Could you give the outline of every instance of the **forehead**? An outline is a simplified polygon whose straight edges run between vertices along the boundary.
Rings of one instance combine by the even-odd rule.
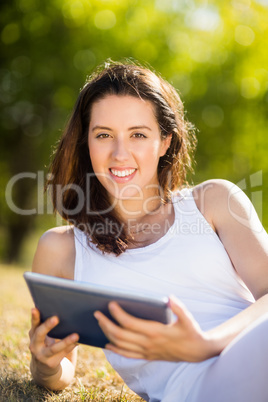
[[[119,119],[131,122],[138,120],[145,123],[157,124],[154,105],[150,101],[146,100],[136,97],[132,96],[116,95],[108,95],[103,98],[93,103],[91,110],[90,124],[98,123],[99,120],[111,121]]]

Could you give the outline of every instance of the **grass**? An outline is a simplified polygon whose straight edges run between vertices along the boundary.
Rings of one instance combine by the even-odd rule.
[[[39,401],[107,401],[127,402],[144,401],[128,388],[106,360],[101,349],[80,345],[78,355],[78,363],[76,373],[76,377],[71,385],[62,392],[53,392],[38,386],[32,381],[29,369],[30,358],[28,334],[30,323],[30,310],[33,305],[29,292],[22,276],[24,269],[20,267],[4,265],[0,265],[0,331],[1,335],[0,340],[0,402]]]

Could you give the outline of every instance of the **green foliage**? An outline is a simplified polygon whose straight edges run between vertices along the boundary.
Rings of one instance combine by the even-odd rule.
[[[250,175],[262,170],[263,206],[268,199],[268,166],[267,151],[268,54],[266,49],[268,40],[268,0],[201,1],[145,0],[12,0],[1,2],[0,19],[2,28],[0,33],[2,61],[0,72],[1,88],[1,134],[0,138],[1,194],[1,222],[6,225],[10,238],[21,230],[22,236],[44,219],[39,217],[37,221],[32,217],[22,218],[12,212],[4,200],[4,190],[10,177],[22,171],[36,172],[43,169],[48,164],[51,147],[57,140],[86,77],[94,67],[108,58],[119,60],[126,57],[136,59],[151,66],[174,84],[182,95],[190,119],[197,125],[199,142],[195,180],[199,182],[208,178],[221,177],[237,182],[245,178],[249,184]],[[17,184],[14,193],[14,202],[21,208],[35,208],[37,203],[36,180],[28,179]],[[263,222],[268,228],[268,209],[263,207]]]

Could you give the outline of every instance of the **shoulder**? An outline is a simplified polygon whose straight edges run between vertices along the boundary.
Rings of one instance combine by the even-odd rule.
[[[55,247],[59,245],[64,246],[74,242],[74,231],[73,227],[69,226],[61,226],[59,227],[55,227],[48,230],[40,237],[39,243],[45,246]]]
[[[199,184],[193,188],[193,193],[195,200],[199,201],[198,200],[206,198],[207,200],[212,197],[213,197],[213,199],[217,198],[221,198],[222,196],[227,197],[232,193],[235,191],[236,193],[238,190],[242,191],[235,184],[227,180],[221,179],[211,179],[213,180],[208,180],[203,182]]]
[[[72,227],[66,226],[53,228],[47,231],[40,237],[33,261],[32,271],[50,275],[73,279],[75,257],[75,253],[74,232]]]
[[[209,180],[202,183],[193,188],[193,196],[197,206],[200,211],[212,225],[217,229],[218,226],[223,226],[229,222],[233,222],[246,224],[246,226],[259,226],[259,220],[251,202],[245,193],[236,185],[228,180],[218,179],[212,179],[214,180]]]
[[[268,236],[250,200],[240,188],[232,183],[224,180],[211,180],[198,185],[193,189],[193,193],[197,206],[206,218],[211,223],[224,246],[233,264],[234,268],[256,299],[267,293],[268,285],[267,281],[268,251]]]

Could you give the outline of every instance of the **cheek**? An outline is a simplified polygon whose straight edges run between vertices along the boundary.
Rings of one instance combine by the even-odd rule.
[[[165,147],[163,143],[164,142],[155,141],[153,145],[153,153],[154,157],[158,159],[163,155],[164,155],[165,151]]]
[[[155,140],[151,142],[146,144],[142,144],[142,146],[139,146],[137,150],[135,151],[141,155],[146,155],[147,161],[148,159],[148,157],[156,157],[159,155],[161,148],[161,143],[157,140]]]
[[[94,146],[94,143],[92,144],[89,143],[89,154],[94,171],[95,170],[94,168],[103,164],[104,160],[104,150],[100,150],[99,147]]]

